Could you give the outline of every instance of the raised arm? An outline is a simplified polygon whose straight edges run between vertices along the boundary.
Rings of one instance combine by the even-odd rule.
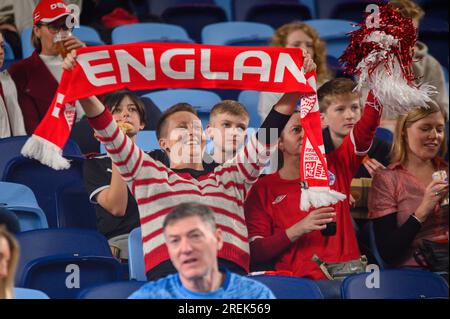
[[[348,160],[339,162],[340,169],[349,170],[352,176],[355,175],[360,167],[363,160],[371,147],[376,130],[379,125],[383,107],[378,102],[370,90],[365,104],[361,118],[355,125],[351,132],[345,137],[342,143],[335,151],[333,155],[336,159],[343,158],[347,158]]]
[[[382,113],[382,107],[377,100],[371,91],[370,91],[367,98],[363,111],[362,117],[356,124],[351,133],[351,137],[354,144],[355,150],[357,154],[362,153],[364,154],[367,153],[371,146],[376,130],[379,126]]]
[[[301,92],[288,92],[283,95],[270,111],[257,133],[258,139],[261,143],[272,144],[277,142],[278,137],[281,133],[290,117],[294,112],[297,106],[297,104],[301,96]],[[306,74],[316,69],[316,65],[309,54],[305,50],[301,50],[304,58],[304,63],[303,67]],[[278,132],[277,136],[270,136],[270,128],[276,128]]]
[[[255,135],[251,136],[245,146],[237,155],[233,160],[237,162],[237,166],[240,174],[237,176],[240,182],[253,183],[259,177],[260,173],[276,149],[278,142],[278,138],[295,110],[298,102],[301,96],[301,92],[289,92],[284,94],[272,109]],[[310,56],[306,51],[302,51],[304,58],[304,66],[305,74],[316,69],[316,65]]]

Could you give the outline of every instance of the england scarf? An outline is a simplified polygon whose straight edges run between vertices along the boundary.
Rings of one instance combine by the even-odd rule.
[[[253,90],[277,92],[301,92],[301,123],[304,129],[304,141],[301,154],[302,197],[300,206],[302,210],[307,210],[312,206],[317,207],[330,205],[345,199],[345,195],[330,190],[320,122],[320,117],[316,92],[316,72],[305,74],[302,67],[303,61],[301,51],[297,49],[266,47],[240,47],[171,43],[134,43],[130,44],[82,48],[77,51],[77,64],[72,71],[64,71],[57,92],[47,113],[22,150],[23,156],[32,157],[55,169],[64,169],[69,167],[68,161],[62,157],[62,150],[68,138],[76,116],[75,101],[81,98],[102,94],[124,88],[135,90],[166,88],[211,88]]]

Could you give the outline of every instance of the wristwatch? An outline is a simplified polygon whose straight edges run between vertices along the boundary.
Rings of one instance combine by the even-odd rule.
[[[416,216],[415,211],[411,216],[417,220],[420,224],[423,224],[423,222]]]

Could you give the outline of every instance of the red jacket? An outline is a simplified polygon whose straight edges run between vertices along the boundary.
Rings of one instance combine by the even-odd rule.
[[[36,50],[31,56],[14,64],[10,67],[9,72],[16,86],[18,95],[18,101],[23,114],[25,126],[27,134],[32,134],[39,123],[43,118],[52,102],[54,96],[58,86],[58,83],[40,57]]]

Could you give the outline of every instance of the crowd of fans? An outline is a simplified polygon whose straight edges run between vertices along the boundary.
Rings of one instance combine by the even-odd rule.
[[[448,178],[432,178],[438,170],[448,173],[448,165],[443,158],[447,151],[445,127],[448,123],[448,100],[442,68],[423,42],[418,41],[414,50],[413,70],[417,81],[435,85],[437,93],[427,107],[417,107],[401,116],[379,112],[372,92],[354,92],[354,79],[335,76],[327,64],[325,43],[313,28],[302,22],[291,22],[277,29],[269,45],[302,49],[306,66],[317,72],[320,113],[331,188],[347,195],[348,199],[329,207],[313,208],[309,211],[300,211],[300,152],[304,137],[296,104],[300,94],[261,92],[258,107],[263,129],[277,128],[276,138],[262,130],[247,135],[250,116],[245,106],[234,100],[224,100],[212,107],[208,125],[203,129],[196,110],[180,96],[180,102],[161,113],[157,108],[146,108],[141,98],[133,92],[125,90],[77,101],[79,120],[86,116],[95,133],[91,136],[104,144],[109,153],[87,157],[84,166],[85,187],[97,215],[97,230],[107,238],[115,256],[126,264],[128,257],[128,236],[134,228],[141,227],[147,278],[150,282],[133,294],[130,298],[275,298],[269,288],[244,276],[253,271],[265,271],[323,281],[329,280],[314,256],[327,263],[351,262],[366,254],[370,263],[375,261],[364,239],[364,221],[371,220],[379,252],[384,261],[393,267],[431,267],[420,262],[414,257],[423,240],[448,243],[448,185]],[[34,53],[0,73],[0,138],[32,134],[51,104],[64,68],[70,70],[76,63],[75,49],[86,45],[72,35],[63,43],[70,55],[64,60],[54,46],[53,38],[58,31],[66,29],[66,14],[54,17],[47,6],[59,0],[43,0],[37,5],[31,1],[11,1],[11,6],[25,5],[15,10],[15,22],[4,23],[15,27],[0,28],[0,68],[4,61],[5,34],[13,44],[13,33],[31,25]],[[18,228],[7,212],[0,213],[0,256],[0,298],[12,298],[13,280],[20,248],[12,235]],[[153,121],[160,149],[146,153],[133,145],[139,132],[145,128],[150,117]],[[392,0],[391,4],[412,20],[417,28],[424,11],[412,0]],[[387,141],[375,136],[379,126],[392,131],[393,141]],[[363,220],[354,220],[356,208],[366,213]],[[333,221],[336,225],[335,235],[324,232]],[[204,153],[207,136],[212,142],[211,150]],[[359,193],[351,190],[366,187],[366,197]],[[443,277],[448,278],[448,265]]]

